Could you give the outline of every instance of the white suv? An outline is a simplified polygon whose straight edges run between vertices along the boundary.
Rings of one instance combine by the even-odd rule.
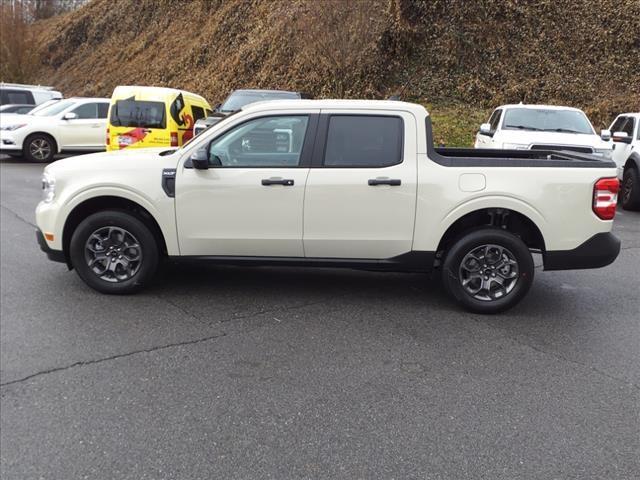
[[[575,108],[559,106],[517,104],[500,106],[492,114],[488,122],[481,125],[476,137],[475,148],[523,150],[565,150],[598,155],[610,160],[613,149],[610,139],[610,131],[604,130],[598,135],[584,112]]]
[[[610,131],[614,133],[612,139],[614,144],[613,159],[617,165],[618,173],[618,177],[621,181],[621,199],[622,207],[628,210],[640,210],[640,112],[620,114],[613,122],[610,127]]]
[[[90,152],[105,151],[105,145],[109,99],[101,98],[69,98],[54,103],[31,114],[0,117],[0,153],[5,153],[15,157],[23,156],[30,161],[47,162],[52,161],[55,154],[66,152]]]
[[[49,100],[61,99],[62,95],[59,91],[53,90],[53,87],[48,87],[7,83],[0,83],[0,105],[11,104],[22,104],[39,105]]]

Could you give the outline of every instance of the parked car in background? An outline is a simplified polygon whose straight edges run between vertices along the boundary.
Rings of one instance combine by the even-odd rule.
[[[231,93],[223,103],[217,105],[213,114],[196,122],[193,134],[197,135],[230,114],[240,110],[244,107],[252,103],[263,101],[289,99],[308,99],[312,97],[306,93],[278,90],[270,90],[245,89],[241,90],[236,90]]]
[[[604,129],[599,136],[584,112],[576,108],[560,106],[514,104],[501,106],[494,110],[488,122],[481,125],[476,137],[475,148],[529,150],[565,150],[598,155],[608,159],[611,158],[613,149],[610,141],[610,132]]]
[[[141,86],[118,86],[114,90],[109,111],[109,123],[107,131],[107,150],[119,150],[127,148],[140,148],[174,146],[181,146],[194,136],[194,123],[212,113],[211,105],[202,97],[187,91],[168,88]]]
[[[61,99],[62,95],[59,91],[53,90],[53,87],[39,86],[8,83],[0,83],[0,105],[13,104],[22,104],[39,105],[48,100],[55,99]]]
[[[22,156],[30,161],[47,162],[52,161],[55,154],[71,152],[93,152],[105,150],[105,136],[109,99],[101,98],[85,98],[77,97],[57,101],[30,114],[9,116],[7,120],[3,118],[0,127],[0,152],[16,157]]]
[[[14,113],[15,114],[25,114],[29,112],[34,109],[34,105],[30,104],[8,104],[0,106],[0,114]]]
[[[621,181],[621,201],[622,207],[628,210],[640,210],[640,112],[620,114],[612,123],[609,129],[612,133],[612,141],[614,145],[613,157],[618,169],[618,177]]]
[[[427,272],[437,269],[450,296],[472,312],[493,313],[510,308],[525,296],[536,274],[531,252],[541,253],[545,270],[596,268],[611,264],[619,254],[620,242],[611,232],[619,183],[614,162],[589,155],[569,152],[515,151],[434,148],[430,117],[423,106],[403,102],[360,100],[283,100],[251,105],[217,124],[178,150],[154,149],[136,153],[134,163],[130,152],[115,152],[62,160],[46,167],[43,176],[43,200],[36,209],[37,239],[49,258],[67,263],[91,287],[103,293],[130,293],[151,282],[163,257],[241,265],[324,266],[396,271]]]

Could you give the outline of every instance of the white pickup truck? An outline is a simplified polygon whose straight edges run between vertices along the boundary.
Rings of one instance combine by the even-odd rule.
[[[616,260],[621,242],[611,234],[619,184],[614,162],[576,152],[434,149],[430,117],[421,105],[393,101],[289,100],[254,104],[218,123],[179,149],[114,152],[64,159],[46,167],[43,178],[43,199],[36,210],[38,242],[51,259],[65,262],[90,286],[103,293],[129,293],[151,281],[162,258],[189,259],[239,265],[284,265],[343,267],[392,271],[439,272],[447,291],[469,311],[495,313],[515,305],[526,293],[533,281],[534,267],[531,252],[541,252],[546,270],[602,267]]]

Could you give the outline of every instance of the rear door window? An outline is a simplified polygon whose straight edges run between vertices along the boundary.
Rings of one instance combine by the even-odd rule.
[[[158,128],[162,129],[166,128],[165,104],[163,102],[147,101],[125,100],[116,101],[111,110],[110,123],[114,126],[148,128]]]
[[[402,163],[403,122],[400,117],[388,116],[360,115],[332,115],[329,120],[323,166],[329,167],[376,168],[386,167]]]

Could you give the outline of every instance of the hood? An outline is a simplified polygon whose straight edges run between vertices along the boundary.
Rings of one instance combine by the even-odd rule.
[[[4,127],[7,126],[20,123],[29,123],[35,116],[25,114],[9,113],[0,113],[0,126]]]
[[[145,171],[153,171],[154,169],[175,168],[180,156],[175,154],[180,150],[176,148],[174,153],[163,155],[161,153],[172,149],[165,147],[152,148],[125,150],[96,153],[76,156],[59,160],[47,166],[45,172],[58,176],[68,174],[74,175],[81,172],[94,172],[102,170],[109,171],[130,172],[137,175]]]
[[[503,130],[499,140],[505,143],[523,144],[528,146],[532,144],[541,145],[565,145],[589,147],[603,149],[612,149],[611,142],[605,142],[598,135],[592,134],[578,134],[559,132],[548,132],[517,130]]]

